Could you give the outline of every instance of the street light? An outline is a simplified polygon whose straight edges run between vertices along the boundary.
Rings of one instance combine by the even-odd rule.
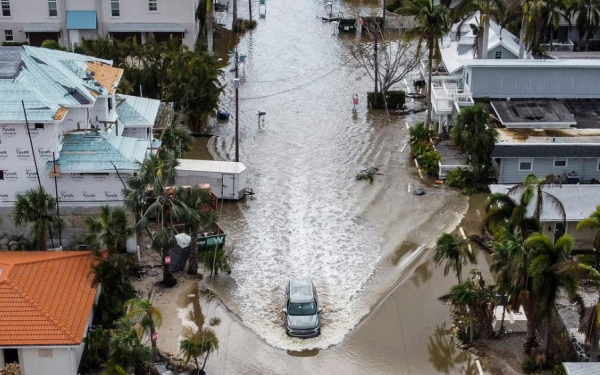
[[[237,76],[238,71],[237,68],[237,51],[236,53],[236,78],[233,79],[233,84],[235,91],[235,105],[236,109],[235,120],[235,161],[239,163],[239,97],[238,92],[239,94],[239,88],[240,80]]]

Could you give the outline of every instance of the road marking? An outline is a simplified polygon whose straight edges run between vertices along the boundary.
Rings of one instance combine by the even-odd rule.
[[[406,148],[408,144],[406,143],[402,149],[401,152],[402,154]]]

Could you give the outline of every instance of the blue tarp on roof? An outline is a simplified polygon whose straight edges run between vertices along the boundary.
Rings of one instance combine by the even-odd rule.
[[[89,10],[79,10],[75,11],[67,11],[67,30],[93,30],[97,29],[97,20],[96,11]]]

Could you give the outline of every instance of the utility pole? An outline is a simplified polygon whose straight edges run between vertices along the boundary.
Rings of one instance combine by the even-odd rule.
[[[237,0],[233,0],[233,19],[232,28],[235,28],[237,23]]]
[[[235,95],[235,105],[236,109],[235,120],[235,161],[239,163],[239,89],[238,66],[238,52],[236,47],[235,54],[235,77],[234,81]]]
[[[37,177],[38,183],[40,190],[42,187],[39,172],[35,154],[35,150],[33,144],[29,127],[28,119],[27,114],[24,103],[24,100],[22,100],[22,106],[25,120],[28,137],[30,142],[31,150]]]
[[[252,21],[252,0],[248,0],[249,8],[249,19],[251,23]]]

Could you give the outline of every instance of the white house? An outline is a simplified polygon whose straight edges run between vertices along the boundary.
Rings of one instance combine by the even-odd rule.
[[[160,101],[116,94],[116,89],[123,73],[122,69],[112,67],[111,62],[77,54],[34,47],[0,47],[0,206],[12,206],[18,193],[41,185],[63,205],[84,206],[109,203],[117,204],[122,200],[121,191],[124,179],[138,170],[147,153],[156,148],[159,142],[152,137],[152,130],[159,111]]]
[[[22,375],[45,375],[49,374],[76,375],[85,345],[83,340],[87,335],[93,319],[94,309],[100,293],[100,287],[93,284],[93,276],[89,273],[94,258],[90,252],[71,251],[67,252],[38,252],[2,251],[0,257],[0,369],[10,363],[19,363]]]
[[[118,39],[123,39],[132,36],[142,43],[148,35],[152,34],[158,40],[166,40],[172,36],[182,40],[184,44],[193,49],[197,38],[199,26],[195,16],[198,0],[25,0],[2,0],[0,16],[0,40],[5,41],[28,41],[31,46],[40,46],[43,41],[49,39],[59,41],[62,45],[71,48],[80,42],[82,38],[92,39],[98,36],[108,36]]]

